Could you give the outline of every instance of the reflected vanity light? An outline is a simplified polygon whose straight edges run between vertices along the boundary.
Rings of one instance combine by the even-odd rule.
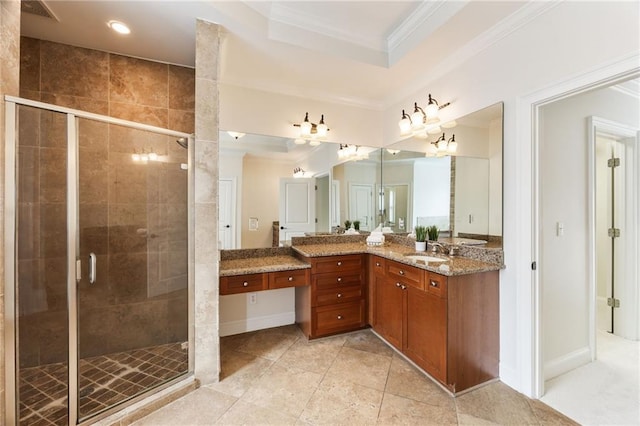
[[[395,149],[391,149],[387,148],[386,150],[389,154],[394,155],[398,154],[398,153],[402,151]]]
[[[345,161],[357,161],[370,158],[368,154],[359,149],[359,147],[355,145],[345,144],[341,144],[337,152],[338,158]]]
[[[232,131],[227,131],[228,134],[232,137],[237,140],[242,137],[245,136],[245,133],[238,132]]]
[[[293,171],[293,177],[295,178],[299,178],[312,177],[312,173],[307,172],[305,171],[300,167],[295,167]]]
[[[447,139],[444,132],[436,141],[431,142],[427,150],[426,157],[437,156],[441,156],[455,154],[457,150],[457,143],[455,140],[455,134],[453,134],[451,138]]]
[[[161,156],[156,153],[152,151],[150,152],[144,152],[142,153],[134,152],[131,157],[134,162],[146,164],[150,161],[155,162],[162,161]]]
[[[429,93],[428,98],[428,102],[425,108],[422,108],[414,101],[414,109],[411,115],[406,114],[405,110],[402,110],[402,115],[400,120],[398,123],[400,129],[401,135],[405,136],[413,134],[415,136],[420,132],[425,129],[426,126],[436,124],[440,122],[439,116],[439,110],[444,108],[450,105],[450,102],[440,105]]]

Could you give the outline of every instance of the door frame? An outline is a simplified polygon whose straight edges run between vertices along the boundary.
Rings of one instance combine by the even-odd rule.
[[[640,130],[614,121],[591,115],[587,120],[588,124],[588,179],[589,251],[591,266],[589,273],[589,287],[590,295],[589,316],[590,320],[589,331],[589,343],[592,361],[597,358],[597,293],[596,270],[596,247],[595,240],[596,226],[595,222],[596,202],[595,198],[596,178],[595,172],[596,164],[596,140],[598,135],[603,133],[624,139],[629,138],[635,139],[635,147],[631,158],[625,157],[626,163],[632,162],[633,168],[626,173],[631,173],[631,182],[633,186],[630,190],[634,192],[636,202],[626,206],[626,210],[632,209],[631,215],[626,215],[626,223],[631,222],[629,233],[626,237],[626,244],[623,249],[627,257],[624,265],[636,265],[632,270],[627,266],[627,274],[631,271],[631,276],[626,275],[626,282],[637,282],[640,277],[638,263],[633,261],[639,250],[637,242],[640,241],[640,220],[637,206],[640,201],[640,175],[638,168],[640,161],[640,142],[638,138]],[[630,317],[625,320],[634,322],[634,329],[632,338],[638,339],[638,330],[640,318],[638,311],[638,285],[631,293],[628,301],[634,305],[626,312],[636,312],[635,322]],[[629,182],[625,173],[625,185]]]
[[[540,108],[552,102],[594,89],[611,85],[624,80],[640,77],[637,54],[626,57],[552,85],[516,99],[516,137],[522,146],[516,150],[514,168],[520,171],[514,184],[519,188],[516,200],[516,226],[521,229],[530,229],[530,233],[524,233],[513,244],[519,262],[516,266],[515,279],[520,284],[516,296],[516,332],[519,350],[517,357],[517,371],[509,371],[510,376],[506,381],[511,382],[525,394],[534,398],[540,398],[544,393],[544,374],[542,336],[542,293],[539,267],[533,267],[540,259],[541,242],[540,235],[541,224],[540,209],[540,143],[539,138]]]

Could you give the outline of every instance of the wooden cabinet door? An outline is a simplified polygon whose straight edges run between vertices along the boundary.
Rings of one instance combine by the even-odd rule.
[[[379,333],[390,343],[398,349],[402,351],[404,316],[404,294],[407,292],[396,286],[396,281],[375,277],[376,299],[376,317],[374,329]]]
[[[407,291],[407,318],[406,351],[407,355],[426,371],[441,382],[446,383],[447,326],[446,322],[447,314],[447,308],[446,299],[424,291],[409,287]]]

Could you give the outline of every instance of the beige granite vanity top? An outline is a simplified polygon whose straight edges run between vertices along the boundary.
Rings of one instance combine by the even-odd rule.
[[[413,247],[409,247],[404,245],[391,243],[380,247],[368,246],[364,243],[347,243],[343,244],[316,244],[293,246],[293,250],[306,257],[316,257],[336,255],[357,254],[366,253],[380,256],[384,258],[448,276],[462,275],[481,272],[493,271],[501,269],[501,265],[458,256],[452,257],[426,252],[416,253]],[[407,257],[407,255],[420,255],[448,259],[444,262],[424,262],[420,260],[415,261]]]
[[[220,276],[229,276],[249,274],[290,270],[306,269],[310,268],[310,264],[306,263],[291,255],[278,255],[274,256],[252,257],[227,260],[221,260],[220,265]]]

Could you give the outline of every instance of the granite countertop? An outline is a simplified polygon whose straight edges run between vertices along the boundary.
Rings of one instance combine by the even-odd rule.
[[[269,272],[273,272],[289,270],[308,269],[311,265],[291,255],[277,255],[275,256],[268,256],[250,257],[226,260],[221,260],[220,265],[220,276],[229,276]]]
[[[366,253],[377,255],[392,260],[447,276],[451,276],[498,270],[502,268],[502,265],[458,256],[453,257],[427,252],[416,253],[413,247],[392,243],[382,246],[368,246],[364,243],[345,243],[343,244],[314,244],[293,246],[293,250],[306,257],[315,257]],[[447,260],[443,262],[425,262],[421,260],[412,260],[406,255],[414,255],[436,257]]]

